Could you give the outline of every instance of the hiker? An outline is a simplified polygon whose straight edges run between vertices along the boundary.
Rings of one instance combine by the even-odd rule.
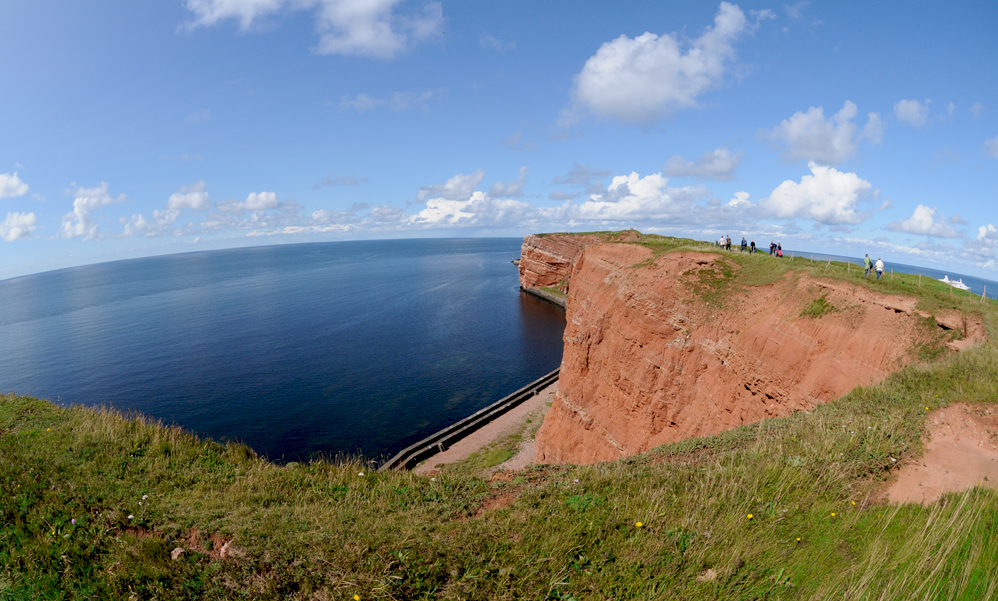
[[[769,249],[769,254],[772,255],[776,252],[775,251],[776,246],[775,241],[771,241]]]
[[[884,271],[885,267],[883,262],[879,256],[876,262],[875,267],[877,278],[877,280],[880,280]]]
[[[730,251],[732,242],[730,236],[726,236],[726,243],[725,247],[727,251]]]
[[[866,254],[864,260],[864,276],[868,277],[872,267],[873,262],[872,261],[868,254]]]
[[[746,237],[745,239],[744,235],[741,241],[741,252],[745,252],[747,247]]]
[[[754,254],[756,251],[756,245],[754,241],[755,240],[752,240],[750,246],[750,254]]]
[[[725,237],[726,236],[722,235],[719,240],[718,245],[719,247],[723,248],[725,243]]]

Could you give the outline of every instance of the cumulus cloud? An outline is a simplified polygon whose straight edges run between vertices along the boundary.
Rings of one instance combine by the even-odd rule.
[[[903,220],[892,222],[888,225],[888,230],[920,235],[950,238],[957,238],[961,236],[953,226],[945,223],[945,215],[940,215],[937,220],[937,208],[931,208],[925,205],[920,204],[915,208],[911,217]]]
[[[275,192],[261,192],[259,193],[250,193],[245,202],[239,204],[240,209],[250,211],[260,211],[274,209],[280,205]]]
[[[963,257],[974,261],[982,266],[991,267],[995,266],[995,261],[996,249],[998,249],[998,229],[991,223],[978,227],[978,234],[975,239],[966,240],[960,253]]]
[[[857,205],[859,200],[869,194],[872,189],[872,185],[854,173],[841,172],[831,167],[823,166],[813,162],[808,165],[813,175],[804,175],[799,183],[789,180],[784,181],[766,198],[759,202],[758,208],[762,215],[786,219],[795,218],[806,218],[828,225],[856,225],[868,218],[869,214],[857,213]]]
[[[986,154],[994,158],[998,158],[998,136],[986,139],[985,144],[985,150]]]
[[[485,172],[480,169],[469,175],[461,174],[456,175],[443,184],[437,184],[421,187],[417,194],[418,201],[423,202],[430,198],[441,198],[447,200],[467,200],[485,177]]]
[[[784,156],[787,160],[793,161],[802,159],[826,165],[837,165],[854,156],[858,144],[857,127],[853,120],[857,116],[858,110],[855,104],[847,100],[839,111],[829,119],[825,118],[822,107],[811,107],[805,112],[797,112],[771,130],[759,132],[761,137],[782,143],[787,147]],[[869,113],[867,124],[862,134],[872,143],[879,144],[882,140],[883,126],[879,113]]]
[[[436,38],[441,34],[444,20],[441,3],[433,1],[424,3],[421,8],[403,13],[397,9],[406,3],[402,0],[186,0],[184,5],[194,16],[185,26],[188,31],[203,27],[211,27],[228,20],[236,20],[243,31],[248,30],[261,20],[285,12],[300,10],[310,10],[314,12],[319,39],[315,51],[321,54],[338,54],[390,59],[417,44]]]
[[[958,214],[953,213],[948,219],[949,223],[956,225],[969,225],[969,222],[967,221]]]
[[[699,187],[673,188],[668,186],[668,179],[657,173],[642,177],[635,172],[625,176],[615,176],[604,194],[593,194],[573,211],[573,217],[584,220],[594,220],[610,222],[632,222],[636,220],[668,221],[677,219],[687,221],[692,207],[696,199],[707,195],[706,189]]]
[[[495,197],[522,197],[529,169],[526,165],[519,169],[518,179],[506,183],[499,182],[495,183],[489,190],[489,195]]]
[[[103,237],[96,222],[93,217],[92,212],[103,207],[124,202],[128,200],[123,194],[113,198],[108,192],[108,186],[107,182],[101,182],[98,186],[89,188],[78,187],[74,194],[73,211],[64,216],[58,234],[59,238],[67,238],[81,237],[85,240],[98,240]]]
[[[410,219],[412,224],[418,226],[484,226],[495,227],[521,224],[531,218],[538,211],[529,203],[519,200],[495,198],[477,190],[466,200],[450,200],[443,198],[435,198],[427,200],[426,207]]]
[[[161,235],[178,221],[185,211],[206,211],[211,207],[210,196],[202,179],[187,186],[183,186],[169,196],[164,210],[153,210],[151,221],[140,214],[135,214],[128,218],[118,219],[124,225],[122,237],[130,237],[142,234],[148,236]]]
[[[7,242],[11,242],[30,237],[34,232],[37,226],[37,219],[34,213],[28,213],[8,212],[5,219],[0,225],[0,237]]]
[[[29,186],[20,179],[16,171],[12,174],[0,174],[0,199],[18,197],[29,193]]]
[[[404,91],[396,92],[389,96],[382,98],[378,98],[369,94],[362,93],[352,97],[344,95],[337,107],[338,111],[355,110],[361,114],[379,107],[387,107],[394,112],[402,112],[412,108],[417,108],[425,112],[429,110],[429,102],[444,92],[440,90],[426,90],[421,92],[411,91]]]
[[[734,4],[722,2],[713,24],[697,38],[687,42],[667,34],[659,35],[647,32],[633,39],[625,35],[604,44],[588,59],[580,73],[576,76],[572,93],[574,106],[562,115],[562,124],[572,123],[582,111],[604,118],[646,123],[679,110],[697,106],[697,98],[704,93],[720,87],[724,82],[724,76],[735,59],[734,43],[744,33],[755,28],[762,19],[774,17],[771,11],[757,14],[755,24],[750,24],[742,10]]]
[[[909,125],[919,128],[923,127],[928,118],[930,100],[927,99],[923,104],[916,100],[904,99],[897,102],[894,106],[894,113],[896,118],[900,121]]]
[[[732,155],[727,148],[721,148],[706,152],[698,159],[694,161],[685,161],[680,155],[675,155],[668,160],[663,167],[663,173],[673,177],[690,177],[713,180],[724,181],[733,179],[737,167],[743,155],[741,151]]]
[[[879,113],[873,112],[868,113],[868,120],[861,135],[874,145],[878,145],[882,143],[884,130],[884,125]]]

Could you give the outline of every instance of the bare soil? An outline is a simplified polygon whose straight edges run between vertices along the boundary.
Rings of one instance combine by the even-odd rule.
[[[954,404],[946,408],[935,411],[928,416],[929,431],[925,441],[925,452],[923,456],[901,469],[896,480],[888,488],[887,495],[890,502],[927,504],[938,500],[944,493],[964,490],[979,485],[998,489],[998,409],[994,406],[970,406],[963,404]]]

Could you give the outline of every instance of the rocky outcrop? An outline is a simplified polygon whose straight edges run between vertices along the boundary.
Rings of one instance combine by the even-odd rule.
[[[616,240],[635,240],[640,235],[635,231],[630,230],[612,234],[551,234],[531,235],[524,238],[519,265],[519,274],[520,286],[525,289],[542,288],[563,285],[562,292],[568,292],[564,286],[573,263],[585,247],[612,238]]]
[[[588,463],[615,459],[686,438],[709,435],[766,418],[781,416],[838,398],[856,386],[877,383],[911,359],[918,344],[940,339],[932,324],[915,310],[915,300],[883,294],[845,282],[820,280],[794,271],[772,284],[724,289],[723,271],[738,271],[738,265],[713,253],[673,252],[655,258],[647,248],[631,244],[597,244],[587,246],[572,260],[564,353],[558,393],[536,439],[538,462]],[[816,317],[801,314],[820,297],[831,310]]]

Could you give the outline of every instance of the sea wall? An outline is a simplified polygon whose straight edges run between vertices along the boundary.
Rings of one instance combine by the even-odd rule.
[[[686,438],[713,434],[766,418],[781,416],[838,398],[854,387],[878,382],[913,358],[918,344],[938,338],[938,333],[915,308],[915,299],[883,294],[838,280],[825,280],[795,271],[770,284],[728,290],[711,288],[725,276],[737,275],[738,264],[714,253],[672,252],[654,258],[650,250],[637,244],[589,243],[569,260],[569,241],[559,240],[562,262],[570,266],[564,354],[557,395],[536,438],[538,462],[588,463],[615,459]],[[532,266],[556,256],[548,247],[542,251],[524,241],[524,256],[536,257],[527,267],[527,274],[550,274],[531,281],[547,283],[564,276]],[[835,309],[817,317],[803,316],[802,312],[821,296]],[[960,322],[949,317],[950,326]]]

